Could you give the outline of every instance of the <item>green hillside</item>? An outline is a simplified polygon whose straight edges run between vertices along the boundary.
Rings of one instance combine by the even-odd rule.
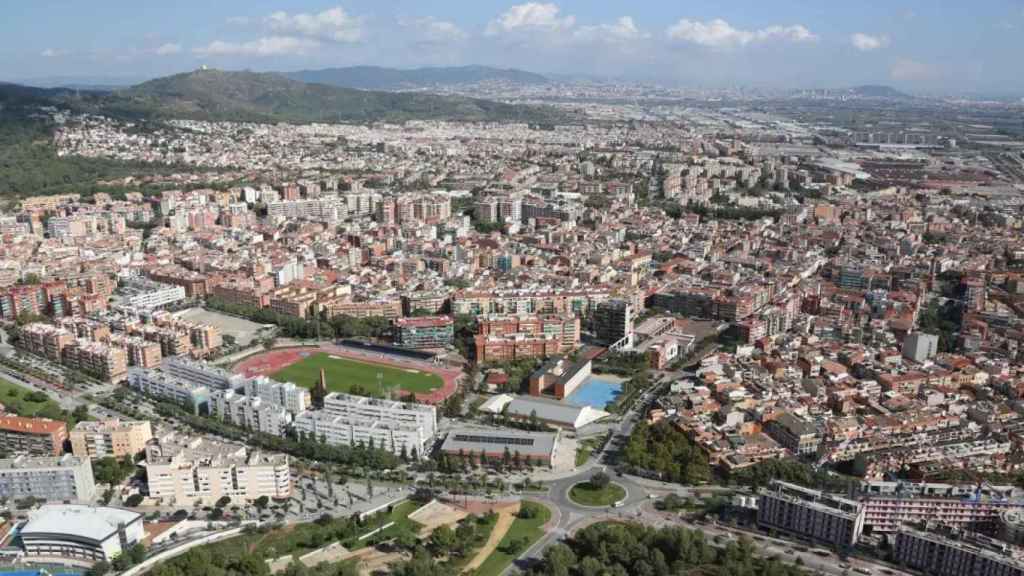
[[[464,97],[370,91],[300,82],[278,74],[241,71],[199,70],[153,80],[98,98],[97,105],[106,112],[133,116],[266,122],[344,122],[403,121],[413,119],[436,119],[468,121],[556,122],[563,118],[559,112],[550,108],[520,106]]]

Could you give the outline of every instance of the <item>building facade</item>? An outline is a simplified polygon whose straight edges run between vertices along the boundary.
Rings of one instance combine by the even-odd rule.
[[[977,534],[963,533],[947,530],[923,530],[905,525],[896,535],[893,551],[893,560],[902,566],[924,573],[937,576],[1024,576],[1024,564],[1018,552],[1006,543]]]
[[[7,454],[21,454],[58,456],[64,452],[64,444],[68,437],[66,423],[43,418],[30,418],[5,415],[0,417],[0,445]]]
[[[152,429],[150,421],[122,421],[114,419],[102,421],[87,421],[79,422],[72,431],[70,437],[72,452],[76,457],[96,459],[111,456],[117,458],[137,455],[144,451],[146,444],[152,437]]]
[[[757,519],[760,527],[811,539],[816,542],[845,549],[855,546],[862,533],[865,521],[864,506],[859,502],[780,481],[774,481],[759,493]]]
[[[90,460],[67,454],[59,457],[31,457],[23,456],[10,459],[0,460],[0,499],[12,501],[30,497],[46,501],[91,502],[96,496],[96,489]]]
[[[408,456],[414,452],[422,457],[433,442],[437,428],[436,407],[336,393],[325,396],[323,410],[304,412],[296,417],[294,425],[297,431],[312,438],[334,445],[367,446],[371,445],[400,454],[404,451]]]
[[[439,349],[451,346],[454,338],[454,322],[450,316],[432,316],[430,317],[419,317],[399,318],[395,319],[395,344],[403,347],[417,349]]]
[[[292,488],[288,455],[267,454],[241,446],[211,441],[203,438],[169,435],[150,442],[146,449],[147,475],[150,497],[163,503],[178,506],[190,506],[199,501],[206,505],[213,505],[224,496],[237,503],[250,502],[263,496],[276,499],[289,498]]]

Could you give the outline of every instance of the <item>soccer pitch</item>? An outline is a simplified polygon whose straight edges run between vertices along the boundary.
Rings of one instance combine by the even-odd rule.
[[[353,360],[320,352],[311,355],[271,375],[272,379],[284,382],[290,381],[307,388],[312,388],[318,383],[321,367],[325,371],[327,391],[348,393],[358,383],[366,393],[376,396],[385,396],[384,388],[395,387],[405,392],[424,393],[443,387],[443,381],[440,376],[431,373]]]

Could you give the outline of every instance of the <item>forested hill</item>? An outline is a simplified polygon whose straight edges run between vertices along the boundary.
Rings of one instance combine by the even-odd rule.
[[[99,110],[136,116],[198,119],[205,120],[236,120],[266,122],[354,122],[428,120],[519,122],[547,123],[562,120],[562,115],[553,108],[515,105],[465,97],[417,93],[403,93],[359,90],[297,81],[279,74],[242,71],[197,70],[192,72],[156,79],[99,98],[96,103]]]
[[[375,66],[354,66],[349,67],[306,70],[284,73],[289,78],[304,82],[367,90],[404,90],[499,81],[519,85],[536,85],[550,83],[549,79],[539,74],[515,69],[505,69],[482,66],[430,67],[411,69],[400,69]]]

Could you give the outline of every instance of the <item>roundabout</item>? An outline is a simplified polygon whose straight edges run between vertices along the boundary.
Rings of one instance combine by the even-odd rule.
[[[622,485],[608,481],[604,483],[595,483],[592,479],[574,484],[568,489],[568,497],[576,506],[589,507],[603,507],[612,506],[626,499],[627,491]]]

